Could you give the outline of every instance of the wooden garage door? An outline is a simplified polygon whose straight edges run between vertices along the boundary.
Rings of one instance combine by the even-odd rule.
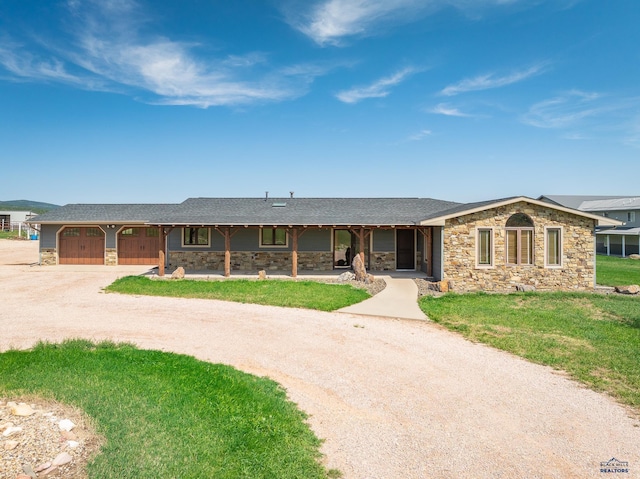
[[[60,233],[59,246],[59,264],[81,264],[104,265],[105,243],[105,237],[104,233],[100,228],[94,227],[67,227]]]
[[[159,253],[159,228],[154,228],[137,227],[135,228],[128,228],[121,231],[118,236],[118,264],[123,265],[157,265]]]

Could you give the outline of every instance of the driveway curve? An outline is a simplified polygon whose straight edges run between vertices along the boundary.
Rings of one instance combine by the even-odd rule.
[[[309,424],[324,442],[327,467],[341,469],[345,479],[402,478],[575,478],[618,476],[600,473],[601,463],[614,458],[628,463],[629,473],[623,477],[640,477],[640,422],[631,412],[604,395],[590,391],[549,368],[531,364],[514,356],[468,341],[429,322],[400,320],[202,300],[128,296],[102,293],[102,288],[120,276],[141,271],[134,268],[48,267],[28,266],[37,260],[36,243],[0,240],[0,283],[3,301],[0,310],[0,350],[31,347],[39,338],[54,341],[72,337],[134,342],[141,347],[189,354],[203,360],[229,364],[248,372],[270,377],[285,386],[291,399],[310,415]]]

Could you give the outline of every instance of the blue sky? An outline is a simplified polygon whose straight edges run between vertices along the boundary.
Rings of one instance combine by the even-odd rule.
[[[0,8],[0,159],[3,168],[0,200],[27,199],[56,203],[178,202],[194,196],[288,196],[290,191],[301,197],[417,196],[468,202],[516,195],[565,194],[640,195],[640,3],[635,0],[281,0],[173,0],[2,0]]]

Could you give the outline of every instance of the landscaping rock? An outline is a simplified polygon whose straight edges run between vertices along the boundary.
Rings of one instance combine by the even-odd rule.
[[[21,404],[16,404],[16,405],[9,408],[9,410],[12,415],[19,416],[25,416],[23,417],[29,416],[35,413],[35,411],[29,405],[24,403],[19,403]]]
[[[19,444],[19,442],[17,441],[11,440],[7,440],[6,442],[5,440],[4,446],[3,446],[5,450],[12,450],[16,448]]]
[[[67,419],[64,419],[60,421],[58,425],[61,431],[71,431],[75,426],[75,425],[71,420]]]
[[[258,279],[261,280],[265,280],[267,276],[266,277],[266,272],[265,270],[261,270],[259,271],[258,272]]]
[[[531,292],[536,291],[536,290],[535,286],[531,285],[519,284],[517,285],[516,286],[516,291],[523,292]]]
[[[349,271],[344,271],[346,272],[341,273],[337,278],[338,281],[343,282],[355,280],[355,275],[353,272]]]
[[[353,261],[352,265],[355,275],[356,281],[360,281],[365,282],[367,274],[365,266],[359,254],[356,254]]]
[[[179,267],[172,273],[171,278],[172,279],[183,279],[185,276],[185,271],[183,267]]]
[[[640,293],[640,286],[636,285],[629,285],[627,286],[616,286],[615,289],[616,292],[622,294],[626,294],[635,295],[639,293]]]
[[[61,452],[52,462],[52,467],[55,466],[60,466],[68,463],[72,461],[73,457],[66,452]]]
[[[17,433],[22,431],[22,427],[17,426],[15,427],[9,427],[4,430],[2,434],[5,437],[9,437],[16,434]]]
[[[640,254],[632,254],[628,256],[628,258],[636,260],[640,260]]]

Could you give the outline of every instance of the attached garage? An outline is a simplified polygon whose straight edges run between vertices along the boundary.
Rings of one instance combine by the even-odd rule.
[[[105,233],[100,227],[66,227],[60,232],[59,239],[59,264],[101,265],[105,265]]]
[[[160,241],[159,236],[159,229],[152,227],[127,227],[119,232],[118,237],[118,264],[123,265],[157,265],[158,261]]]

